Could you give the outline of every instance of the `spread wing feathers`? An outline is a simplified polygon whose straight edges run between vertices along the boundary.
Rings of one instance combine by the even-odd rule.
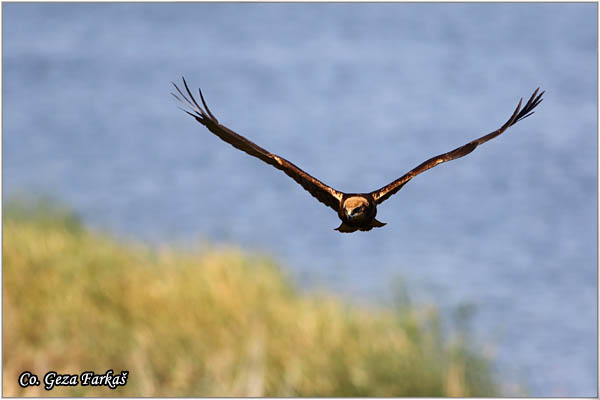
[[[201,91],[199,90],[200,98],[204,107],[201,107],[194,98],[188,87],[186,81],[182,77],[187,96],[183,93],[176,84],[172,82],[179,96],[173,93],[170,93],[185,106],[188,110],[180,108],[185,112],[193,117],[207,128],[213,133],[224,141],[252,156],[256,157],[282,171],[298,183],[313,196],[321,202],[337,211],[338,211],[342,197],[342,193],[335,190],[307,173],[287,160],[274,154],[273,154],[223,125],[221,125],[211,112],[204,99]]]
[[[501,128],[451,151],[434,157],[424,162],[398,179],[387,185],[371,193],[377,204],[381,203],[397,192],[409,181],[414,177],[429,169],[434,167],[441,163],[462,157],[470,153],[478,146],[492,139],[501,134],[511,126],[533,114],[533,109],[542,102],[543,90],[538,96],[539,87],[534,92],[529,100],[522,109],[520,108],[522,103],[522,97],[514,112],[507,122]]]

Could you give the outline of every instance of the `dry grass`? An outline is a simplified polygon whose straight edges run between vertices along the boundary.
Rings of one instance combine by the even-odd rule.
[[[221,251],[208,249],[184,252],[172,247],[156,250],[125,244],[86,229],[70,214],[47,208],[41,212],[12,207],[4,221],[3,324],[3,396],[471,396],[494,395],[494,385],[488,372],[488,363],[459,342],[449,343],[441,337],[436,311],[362,309],[349,306],[329,295],[299,294],[271,261],[233,250]],[[127,385],[113,390],[103,387],[61,387],[48,392],[41,386],[22,389],[17,384],[19,374],[27,369],[41,377],[49,370],[70,374],[91,370],[101,374],[109,369],[130,371]]]

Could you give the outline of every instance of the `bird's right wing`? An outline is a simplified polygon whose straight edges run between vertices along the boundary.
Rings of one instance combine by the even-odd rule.
[[[191,93],[184,78],[183,80],[184,85],[189,98],[179,89],[175,83],[172,83],[180,96],[173,93],[171,94],[191,111],[183,109],[182,110],[193,117],[213,133],[224,141],[252,156],[256,157],[282,171],[298,183],[313,196],[318,200],[338,212],[343,193],[337,191],[312,176],[282,157],[273,154],[223,125],[221,125],[211,112],[206,104],[201,91],[199,90],[200,98],[204,106],[204,109],[198,104]]]
[[[478,146],[494,138],[502,133],[511,126],[534,113],[532,110],[542,101],[543,91],[538,95],[539,87],[534,92],[522,110],[520,109],[522,102],[522,98],[512,115],[506,123],[500,128],[486,135],[472,141],[449,152],[433,157],[426,161],[391,183],[371,193],[371,194],[378,205],[397,192],[409,181],[416,176],[427,170],[436,166],[441,163],[463,157],[471,152]]]

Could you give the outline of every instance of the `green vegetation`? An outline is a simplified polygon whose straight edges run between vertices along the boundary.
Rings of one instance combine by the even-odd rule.
[[[3,287],[3,396],[479,396],[495,395],[488,362],[468,349],[465,340],[449,341],[442,336],[435,309],[417,310],[407,305],[399,310],[371,309],[347,305],[329,294],[299,294],[271,260],[233,250],[200,249],[193,251],[168,247],[155,250],[139,245],[118,243],[113,239],[87,229],[71,214],[53,206],[18,206],[14,203],[4,208]],[[106,387],[59,387],[47,393],[42,385],[25,389],[18,387],[18,376],[27,369],[42,378],[47,371],[75,374],[90,370],[102,374],[109,369],[130,371],[127,385],[113,390]]]

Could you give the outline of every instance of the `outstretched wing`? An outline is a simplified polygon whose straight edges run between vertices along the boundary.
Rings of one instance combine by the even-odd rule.
[[[200,98],[204,106],[204,109],[198,104],[191,93],[185,80],[182,78],[187,93],[189,98],[179,89],[175,83],[172,83],[180,96],[170,93],[191,111],[183,109],[182,110],[193,117],[199,122],[209,129],[213,133],[224,141],[252,156],[256,157],[282,171],[293,179],[318,200],[333,209],[337,212],[342,198],[342,193],[335,190],[307,173],[284,158],[271,153],[242,136],[236,133],[218,122],[206,104],[201,91],[199,90]]]
[[[434,167],[441,163],[459,158],[468,154],[481,144],[498,136],[511,126],[534,113],[532,110],[542,101],[543,90],[538,96],[539,87],[537,88],[521,111],[520,107],[522,103],[522,98],[514,112],[507,122],[501,128],[451,151],[434,157],[424,162],[398,179],[387,185],[371,193],[377,204],[381,203],[397,192],[409,181],[414,177],[429,169]]]

